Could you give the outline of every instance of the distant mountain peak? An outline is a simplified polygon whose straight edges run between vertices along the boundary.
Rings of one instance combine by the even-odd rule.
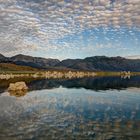
[[[17,54],[17,55],[10,57],[13,58],[34,58],[32,56],[21,54]]]
[[[0,53],[0,58],[5,58],[5,56]]]
[[[48,58],[50,59],[39,57],[35,57],[27,55],[19,54],[17,55],[16,55],[10,58],[14,63],[20,65],[31,66],[37,68],[41,68],[45,69],[49,67],[51,67],[55,65],[60,62],[58,59],[52,59]]]
[[[1,54],[0,55],[0,62],[7,62],[8,58]]]

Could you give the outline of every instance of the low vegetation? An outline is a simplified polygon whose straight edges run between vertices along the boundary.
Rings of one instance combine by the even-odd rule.
[[[140,72],[123,72],[125,71],[119,72],[109,72],[99,71],[101,72],[96,72],[96,76],[131,76],[140,75]]]
[[[0,75],[0,79],[8,79],[6,80],[14,78],[25,77],[30,78],[28,77],[37,78],[55,78],[53,79],[62,78],[70,78],[68,79],[75,78],[89,77],[97,75],[93,72],[89,72],[77,71],[39,71],[41,72],[37,72],[23,73],[24,72],[18,73],[13,72],[15,73],[10,72],[12,73],[1,73]]]
[[[30,67],[31,66],[22,66],[9,63],[0,63],[0,73],[4,73],[7,72],[5,73],[12,72],[16,72],[21,71],[25,73],[26,72],[30,72],[33,71],[31,72],[38,71],[38,69]]]

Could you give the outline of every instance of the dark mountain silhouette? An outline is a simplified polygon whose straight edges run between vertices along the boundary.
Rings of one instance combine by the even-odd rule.
[[[10,59],[4,56],[5,55],[0,54],[0,63],[2,62],[6,62]]]
[[[49,59],[38,57],[34,57],[20,54],[15,56],[14,56],[9,59],[14,63],[18,65],[22,65],[29,66],[36,68],[46,69],[46,68],[55,66],[56,64],[60,62],[58,59],[50,59],[49,57]]]
[[[121,57],[112,57],[100,56],[88,57],[84,59],[66,59],[61,61],[57,59],[49,59],[38,57],[34,57],[20,54],[9,58],[4,56],[0,54],[0,63],[12,63],[18,65],[25,66],[29,66],[34,68],[45,69],[65,69],[78,70],[97,71],[133,71],[140,72],[140,59],[128,59]]]
[[[78,59],[74,60],[70,59],[64,60],[57,64],[56,66],[59,67],[63,67],[79,70],[97,71],[140,71],[140,59],[135,59],[135,60],[123,58],[121,57],[113,57],[99,56],[95,56],[93,57],[88,57],[84,59]]]

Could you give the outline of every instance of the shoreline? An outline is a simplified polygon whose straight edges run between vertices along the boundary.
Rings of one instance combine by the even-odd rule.
[[[96,76],[96,73],[95,72],[91,72],[75,71],[51,71],[37,72],[31,71],[33,72],[29,71],[31,72],[25,72],[25,73],[21,71],[22,72],[8,72],[8,73],[6,72],[0,73],[0,79],[8,79],[6,80],[10,79],[23,77],[26,78],[34,78],[34,79],[38,78],[42,78],[51,79],[49,78],[55,79],[59,79],[66,78],[70,79],[75,78],[92,77]]]
[[[97,77],[112,76],[118,76],[125,77],[136,76],[140,75],[140,72],[128,72],[130,73],[126,72],[103,72],[102,70],[102,72],[80,71],[2,71],[4,72],[0,72],[0,79],[6,80],[16,78],[32,78],[34,79],[38,78],[55,79],[69,78],[67,79],[77,78],[92,77],[99,76]]]

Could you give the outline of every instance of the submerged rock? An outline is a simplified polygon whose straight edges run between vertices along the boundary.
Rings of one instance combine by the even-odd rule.
[[[9,91],[24,91],[28,90],[28,88],[25,82],[18,82],[14,83],[10,83],[8,90]]]

